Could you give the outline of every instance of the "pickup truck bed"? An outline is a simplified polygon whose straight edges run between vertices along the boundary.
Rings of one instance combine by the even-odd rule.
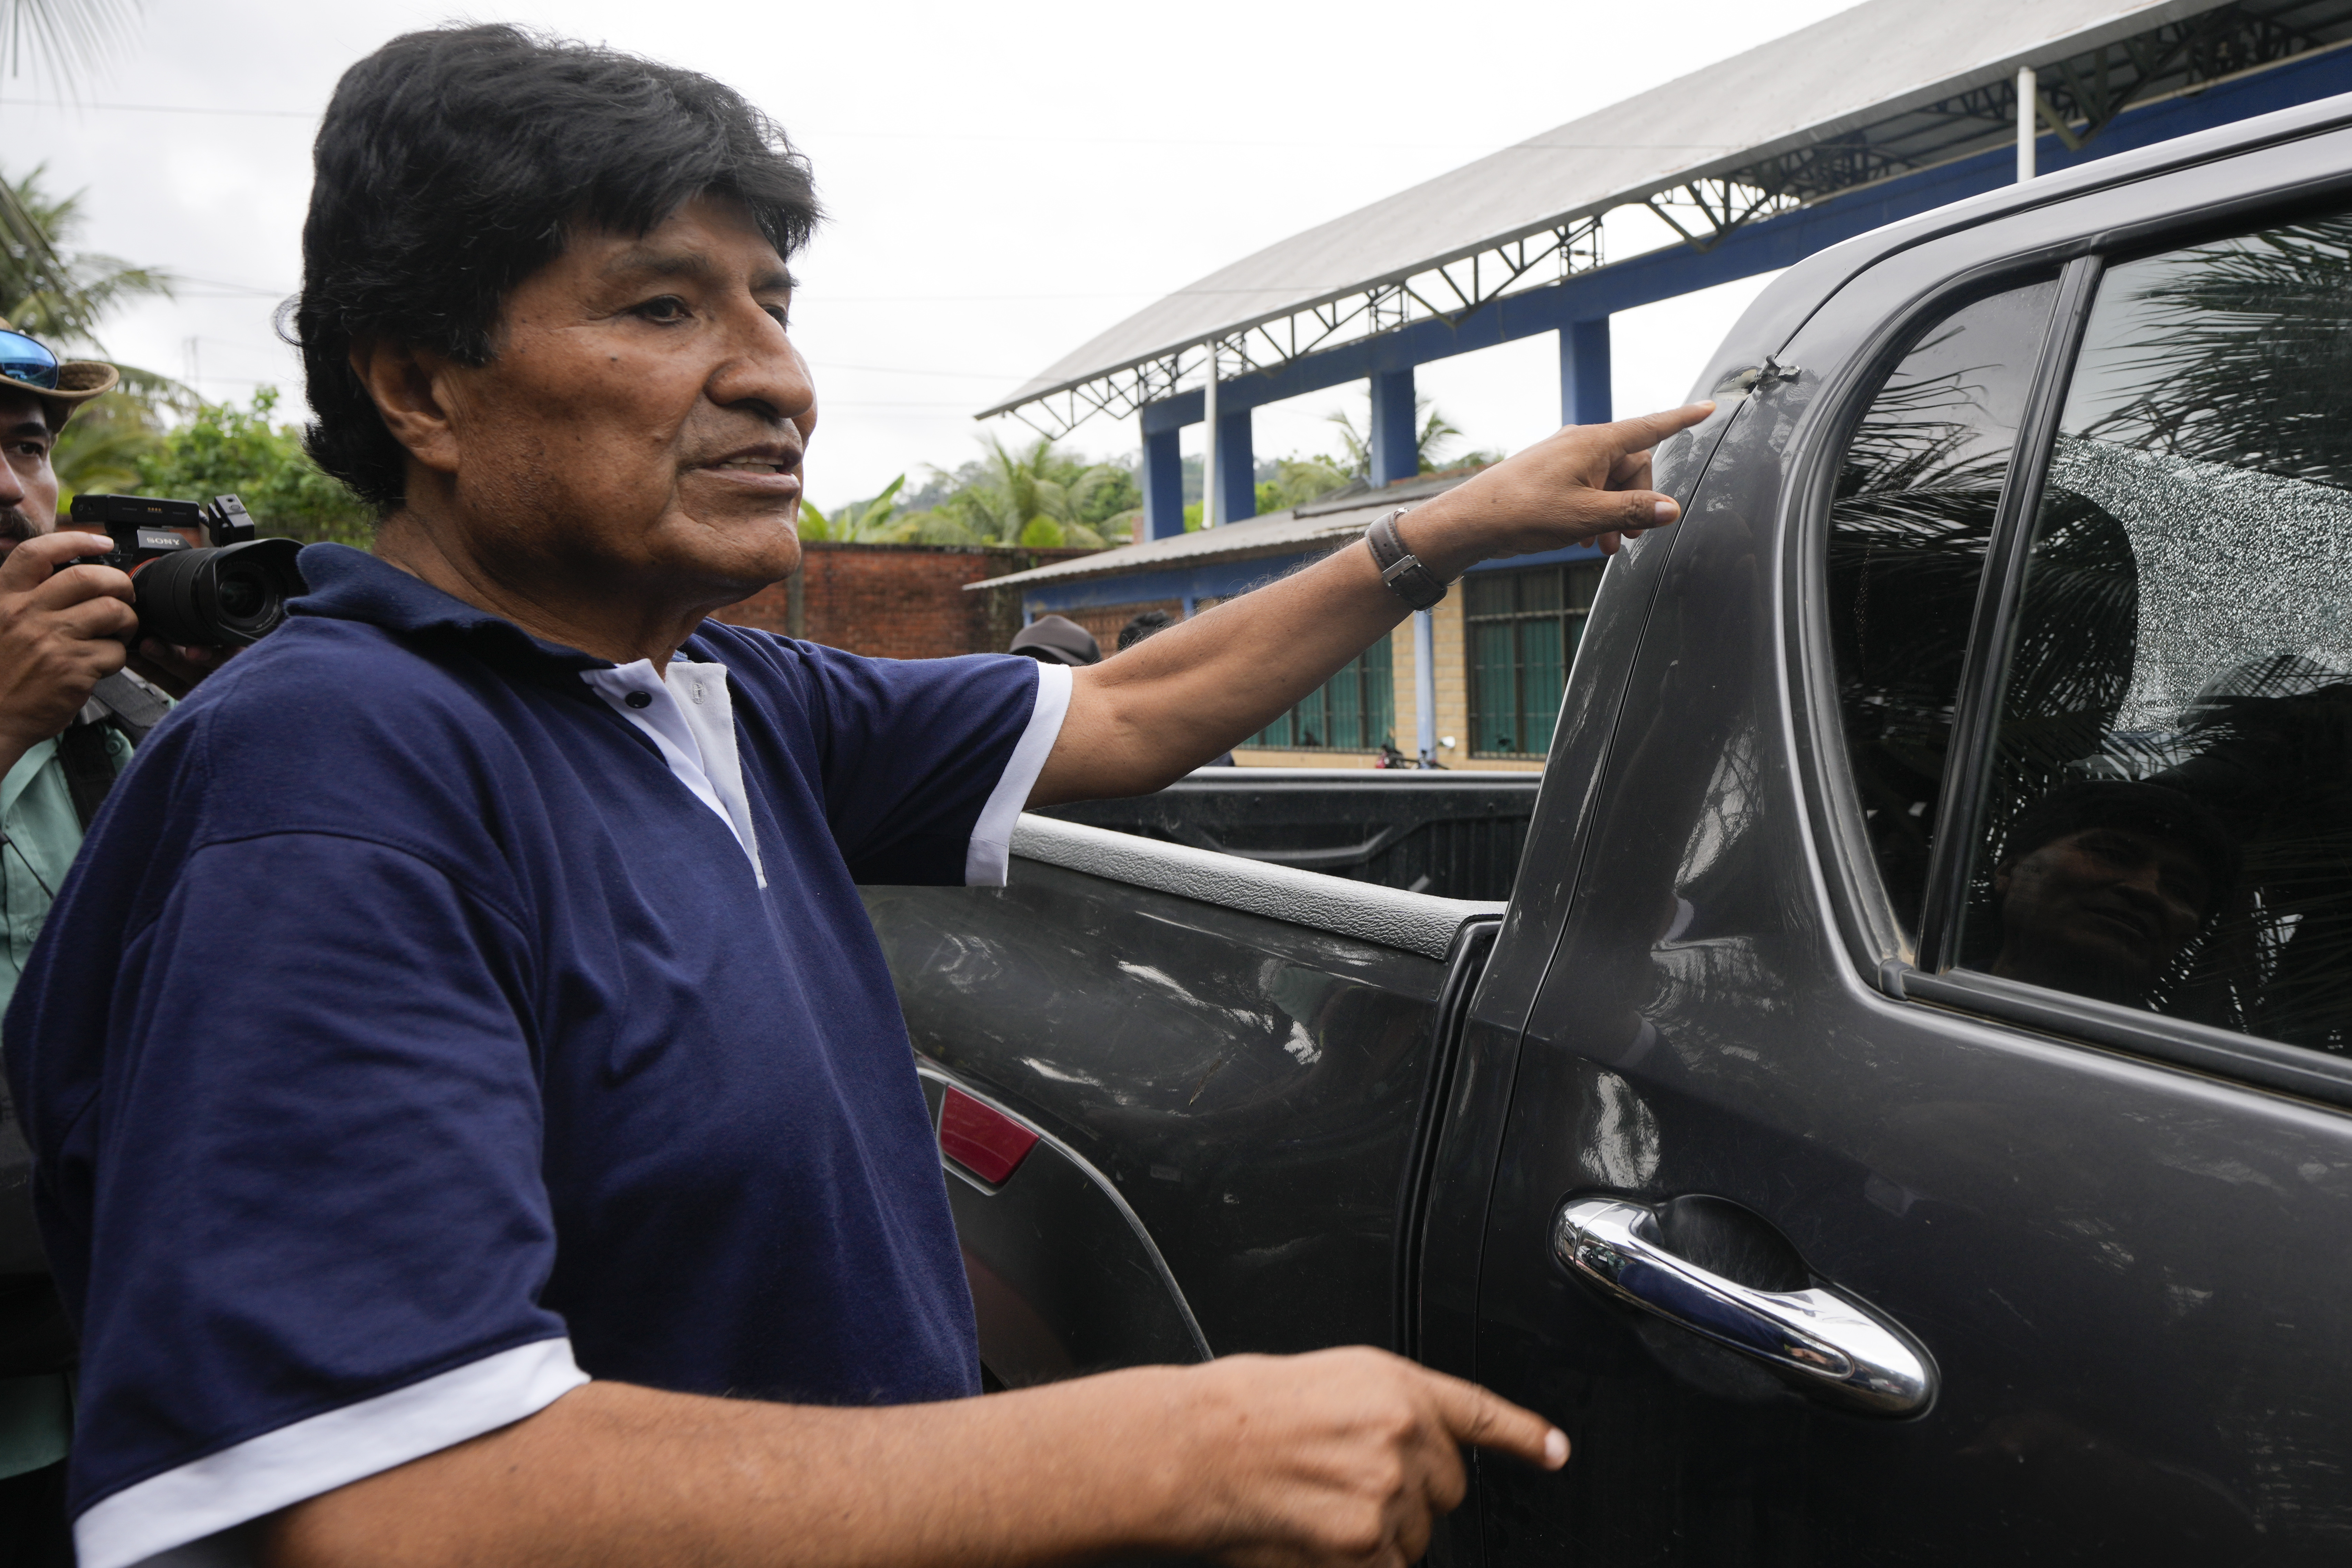
[[[1216,768],[1203,768],[1155,795],[1129,799],[1077,803],[1047,808],[1045,816],[1266,862],[1450,899],[1507,900],[1540,782],[1540,773],[1443,770]]]
[[[1016,1115],[1047,1139],[1000,1188],[962,1172],[950,1186],[974,1279],[1007,1281],[1002,1293],[983,1289],[983,1359],[998,1382],[1220,1351],[1296,1351],[1344,1342],[1402,1343],[1406,1248],[1398,1216],[1414,1214],[1447,1032],[1504,906],[1414,894],[1031,815],[1020,824],[1012,886],[1000,891],[871,888],[866,901],[901,984],[910,1034],[940,1095],[951,1083]],[[1028,1184],[1042,1167],[1058,1187],[1076,1179],[1095,1190],[1078,1232],[1062,1231],[1056,1261],[1040,1268],[1029,1245],[1043,1223],[998,1217],[1033,1212]],[[1106,1310],[1163,1326],[1140,1344],[1097,1331]],[[1202,1346],[1164,1325],[1197,1321]]]

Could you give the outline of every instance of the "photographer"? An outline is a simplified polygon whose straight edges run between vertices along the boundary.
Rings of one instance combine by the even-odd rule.
[[[58,483],[49,458],[58,434],[79,406],[114,387],[120,376],[111,364],[65,361],[0,321],[0,1007],[5,1007],[96,808],[133,744],[165,708],[162,696],[123,673],[127,638],[137,625],[124,573],[77,559],[112,548],[105,537],[55,531]],[[31,1225],[26,1151],[12,1115],[0,1115],[0,1529],[1,1561],[15,1563],[69,1563],[64,1504],[64,1461],[71,1421],[67,1377],[73,1345]]]

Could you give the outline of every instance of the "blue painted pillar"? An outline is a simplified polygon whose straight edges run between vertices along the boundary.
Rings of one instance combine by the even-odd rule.
[[[1370,378],[1370,449],[1372,484],[1377,487],[1415,476],[1419,470],[1413,370],[1409,367],[1400,371],[1375,373]]]
[[[1184,531],[1182,490],[1183,483],[1179,429],[1171,428],[1144,435],[1139,486],[1143,493],[1147,536],[1153,539],[1180,535]]]
[[[1255,471],[1251,410],[1245,407],[1229,412],[1220,411],[1216,449],[1224,501],[1223,515],[1227,523],[1255,516]]]
[[[1570,322],[1559,330],[1562,423],[1568,425],[1607,423],[1612,419],[1611,376],[1611,322],[1607,317]]]

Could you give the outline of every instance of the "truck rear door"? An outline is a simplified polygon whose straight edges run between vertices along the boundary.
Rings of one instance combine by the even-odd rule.
[[[2352,135],[2329,132],[2021,212],[1896,254],[1843,288],[1780,356],[1797,378],[1760,388],[1727,436],[1675,541],[1572,863],[1523,871],[1566,880],[1568,915],[1540,983],[1481,994],[1449,1131],[1452,1192],[1490,1191],[1476,1244],[1433,1258],[1430,1301],[1475,1294],[1475,1328],[1432,1310],[1431,1357],[1564,1423],[1577,1453],[1557,1478],[1486,1459],[1458,1553],[1500,1563],[2289,1563],[2340,1560],[2352,1544]],[[1477,1104],[1495,1106],[1500,1141],[1478,1153]]]

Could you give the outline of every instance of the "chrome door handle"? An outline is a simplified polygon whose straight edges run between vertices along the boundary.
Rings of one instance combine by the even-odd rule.
[[[1933,1398],[1937,1373],[1924,1347],[1893,1321],[1827,1288],[1780,1292],[1751,1289],[1706,1270],[1665,1250],[1654,1210],[1620,1198],[1572,1197],[1558,1211],[1553,1232],[1554,1255],[1570,1271],[1617,1299],[1711,1341],[1793,1373],[1801,1385],[1874,1415],[1906,1415],[1924,1410]]]

